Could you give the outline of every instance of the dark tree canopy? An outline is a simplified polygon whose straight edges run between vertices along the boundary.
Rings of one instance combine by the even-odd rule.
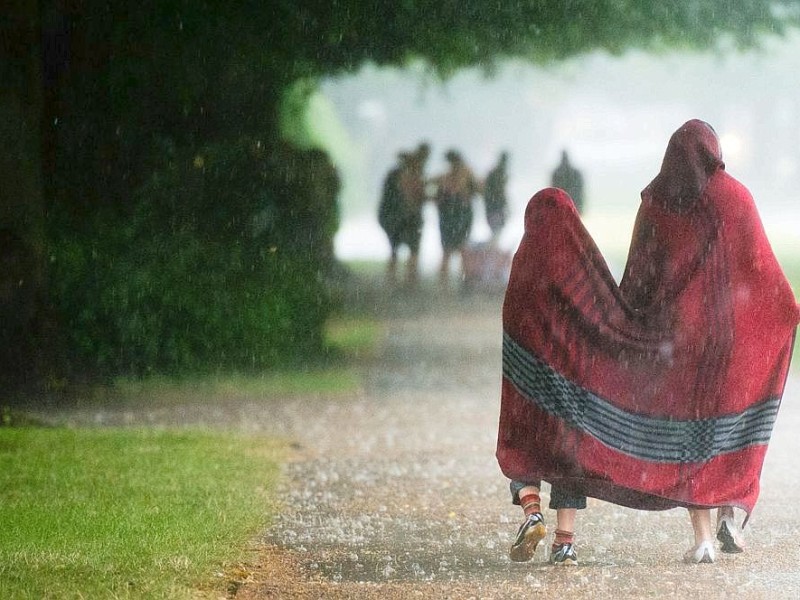
[[[270,46],[290,63],[313,74],[327,74],[344,69],[351,70],[368,60],[380,65],[402,65],[412,59],[423,58],[439,72],[446,74],[463,67],[481,65],[489,67],[502,59],[512,57],[545,63],[600,49],[616,54],[634,48],[657,52],[671,48],[706,49],[717,46],[726,35],[737,47],[754,46],[762,34],[780,34],[800,20],[800,4],[795,0],[687,0],[679,2],[655,0],[521,0],[487,2],[480,0],[408,0],[390,3],[351,1],[320,3],[313,7],[298,7],[293,1],[276,2],[275,37],[270,39]]]
[[[780,34],[800,21],[800,0],[688,0],[680,2],[619,0],[432,0],[297,2],[293,0],[12,0],[0,20],[0,129],[8,150],[0,160],[0,237],[6,268],[0,276],[0,347],[3,366],[14,371],[35,365],[31,377],[48,378],[73,369],[134,373],[203,368],[269,368],[286,355],[310,355],[322,350],[321,329],[333,303],[324,282],[331,269],[338,182],[329,160],[321,153],[291,147],[281,140],[279,112],[286,91],[301,80],[309,91],[318,77],[356,70],[365,63],[400,66],[422,59],[442,77],[476,64],[490,71],[496,63],[510,57],[546,64],[599,49],[618,54],[632,47],[650,51],[754,46],[764,34]]]

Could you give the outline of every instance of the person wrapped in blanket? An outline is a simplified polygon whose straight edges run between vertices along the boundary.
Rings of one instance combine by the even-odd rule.
[[[550,508],[556,510],[556,533],[549,560],[557,564],[578,564],[574,538],[576,510],[586,506],[586,496],[641,510],[688,509],[695,542],[683,557],[688,563],[714,562],[717,537],[723,552],[742,552],[744,542],[734,524],[734,507],[745,512],[745,524],[758,498],[761,469],[782,397],[800,312],[791,288],[771,248],[749,190],[725,171],[718,137],[710,125],[697,119],[686,122],[671,137],[659,173],[643,191],[623,278],[618,286],[565,191],[549,187],[535,194],[525,210],[525,232],[514,257],[503,309],[503,376],[496,457],[503,474],[511,480],[512,502],[521,504],[526,515],[509,552],[513,561],[529,560],[546,534],[539,495],[542,480],[551,484]],[[711,527],[711,509],[718,509],[716,531]]]

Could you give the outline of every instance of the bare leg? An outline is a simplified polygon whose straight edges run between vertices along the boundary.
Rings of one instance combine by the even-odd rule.
[[[440,283],[445,287],[448,283],[450,266],[451,250],[444,250],[443,253],[441,266],[440,271]]]
[[[696,545],[708,540],[712,540],[714,537],[711,524],[711,511],[707,509],[688,509],[694,533],[694,540]]]
[[[467,248],[466,244],[464,244],[459,248],[459,252],[461,261],[461,272],[462,280],[466,280],[466,273],[465,269],[467,262],[466,258]]]
[[[557,509],[557,529],[566,532],[574,532],[577,512],[577,509],[569,508]]]
[[[557,510],[557,527],[549,559],[552,564],[565,566],[578,565],[577,553],[575,551],[575,543],[574,534],[577,509],[573,508],[562,508]]]
[[[418,282],[418,253],[411,253],[407,263],[407,283],[411,286],[415,286]]]
[[[387,268],[387,279],[390,285],[394,285],[396,282],[396,277],[398,257],[397,251],[393,248],[391,251],[391,253]]]
[[[713,563],[715,559],[715,551],[713,533],[711,523],[711,511],[707,509],[688,509],[692,526],[694,531],[694,546],[687,551],[684,555],[684,561],[688,563]]]

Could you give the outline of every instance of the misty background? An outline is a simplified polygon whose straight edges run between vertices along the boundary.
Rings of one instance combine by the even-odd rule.
[[[334,244],[340,259],[386,260],[390,245],[377,222],[377,208],[383,179],[401,151],[411,149],[425,139],[433,149],[425,172],[431,177],[445,171],[444,153],[451,147],[460,150],[478,178],[486,175],[504,149],[509,152],[509,219],[500,244],[514,250],[522,233],[522,216],[529,197],[547,184],[564,148],[584,175],[586,188],[585,223],[618,276],[627,249],[641,189],[657,174],[670,134],[689,118],[701,118],[714,126],[721,138],[727,170],[751,190],[778,257],[791,252],[798,242],[800,164],[796,150],[800,132],[800,101],[797,74],[800,67],[800,34],[765,41],[760,50],[705,53],[669,52],[659,56],[631,51],[618,58],[599,52],[548,67],[536,67],[518,62],[504,62],[491,77],[476,68],[464,71],[443,82],[420,66],[405,69],[366,67],[355,74],[326,79],[312,101],[309,116],[318,137],[336,163],[343,185],[340,197],[341,225]],[[441,258],[436,210],[426,204],[421,256],[422,269],[430,272]],[[479,241],[489,236],[481,206],[477,209],[472,239]]]

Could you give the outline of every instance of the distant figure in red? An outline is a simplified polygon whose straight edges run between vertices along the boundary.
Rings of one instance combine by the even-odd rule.
[[[445,285],[449,282],[451,257],[454,252],[458,252],[463,260],[463,251],[471,231],[473,220],[473,198],[480,190],[480,184],[464,161],[460,153],[450,149],[446,154],[446,158],[449,163],[449,170],[435,180],[436,188],[436,199],[439,215],[439,225],[443,254],[440,272],[440,282]]]
[[[581,173],[570,161],[567,151],[563,149],[561,157],[561,161],[552,174],[551,183],[552,187],[559,188],[565,191],[570,197],[575,204],[579,214],[583,214],[585,208],[584,187],[583,177]]]
[[[502,152],[497,164],[486,176],[483,187],[483,192],[487,222],[492,236],[492,242],[496,243],[506,223],[508,202],[506,192],[508,177],[507,173],[508,153]]]
[[[552,187],[535,194],[526,210],[524,235],[514,258],[503,309],[503,382],[497,456],[502,471],[511,481],[512,501],[523,505],[525,517],[511,548],[511,560],[529,560],[546,532],[539,502],[541,480],[551,483],[551,507],[557,511],[557,530],[550,561],[560,564],[578,564],[574,543],[575,507],[588,496],[646,511],[687,507],[695,537],[683,560],[692,563],[715,562],[717,540],[722,552],[742,552],[744,543],[734,523],[733,507],[750,514],[758,498],[760,474],[787,377],[800,309],[767,239],[751,195],[745,187],[726,172],[717,135],[708,123],[691,119],[671,136],[659,174],[643,191],[623,279],[618,286],[566,192]],[[718,507],[716,530],[712,528],[710,510]]]
[[[397,265],[400,248],[404,245],[408,246],[409,256],[406,267],[406,282],[410,285],[416,285],[418,281],[418,260],[423,222],[422,207],[426,200],[424,170],[430,151],[428,143],[422,143],[414,153],[400,153],[398,165],[385,178],[379,210],[379,223],[387,235],[390,245],[390,256],[387,271],[389,282],[394,285],[397,279]]]

